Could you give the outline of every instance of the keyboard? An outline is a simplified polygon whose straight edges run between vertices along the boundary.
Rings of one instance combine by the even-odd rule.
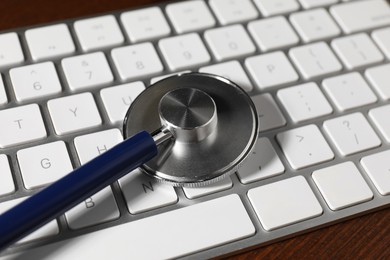
[[[152,6],[8,31],[0,33],[0,213],[4,211],[113,146],[122,140],[122,121],[129,104],[149,85],[169,75],[196,71],[216,74],[232,79],[248,92],[257,108],[260,122],[260,134],[255,150],[238,172],[215,184],[199,188],[176,188],[156,182],[136,170],[86,200],[1,253],[0,259],[47,259],[124,258],[128,259],[209,258],[263,245],[382,208],[390,206],[390,125],[388,119],[390,115],[390,5],[384,0],[360,0],[350,1],[328,0],[193,0],[164,3]]]

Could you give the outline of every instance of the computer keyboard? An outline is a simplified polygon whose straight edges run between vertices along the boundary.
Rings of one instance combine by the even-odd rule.
[[[260,123],[260,135],[254,151],[237,173],[213,185],[197,188],[179,188],[156,182],[137,170],[94,195],[1,253],[1,259],[108,259],[210,258],[283,239],[390,205],[390,86],[390,5],[384,0],[359,0],[351,1],[329,0],[192,0],[166,3],[134,10],[124,10],[94,17],[75,19],[0,33],[0,213],[122,141],[122,122],[128,105],[149,85],[169,75],[194,71],[217,74],[234,80],[250,95],[258,111]]]

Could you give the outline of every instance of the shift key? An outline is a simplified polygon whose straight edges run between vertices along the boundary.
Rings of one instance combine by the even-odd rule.
[[[345,33],[353,33],[365,30],[367,30],[383,26],[390,24],[390,5],[384,0],[366,0],[362,1],[357,1],[336,5],[330,8],[330,12],[342,28]]]

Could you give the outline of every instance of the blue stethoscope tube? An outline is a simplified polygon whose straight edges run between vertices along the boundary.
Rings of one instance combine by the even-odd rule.
[[[157,146],[153,137],[147,131],[143,131],[130,138],[112,148],[98,157],[85,164],[51,185],[29,198],[25,200],[0,216],[0,251],[4,249],[18,240],[47,223],[53,219],[63,214],[71,208],[136,168],[140,166],[157,155]]]

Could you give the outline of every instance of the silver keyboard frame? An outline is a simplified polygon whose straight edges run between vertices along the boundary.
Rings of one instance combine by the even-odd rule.
[[[111,185],[121,216],[116,220],[77,230],[69,230],[64,215],[58,218],[60,234],[56,236],[39,240],[13,247],[0,254],[0,256],[15,252],[20,252],[28,249],[117,225],[180,208],[234,193],[239,195],[256,229],[255,235],[247,238],[189,255],[183,259],[204,259],[224,255],[228,255],[266,245],[317,229],[390,206],[390,196],[381,196],[359,162],[362,157],[379,152],[390,149],[390,144],[386,142],[384,138],[368,116],[368,111],[372,108],[390,103],[380,99],[374,104],[351,110],[346,113],[341,113],[332,105],[334,112],[330,115],[298,124],[293,123],[276,96],[277,89],[313,81],[305,81],[301,74],[299,81],[288,85],[275,88],[265,92],[259,92],[251,78],[254,89],[250,94],[270,93],[281,110],[287,122],[286,126],[260,133],[260,137],[268,138],[285,167],[285,173],[245,185],[240,182],[236,174],[232,174],[233,188],[195,199],[187,199],[181,188],[175,188],[178,198],[178,203],[143,213],[132,215],[128,212],[125,200],[117,182]],[[68,26],[76,47],[76,53],[49,60],[54,62],[63,89],[61,93],[49,97],[31,100],[27,102],[16,102],[8,72],[10,68],[0,69],[8,97],[9,102],[0,109],[10,108],[32,103],[39,104],[48,135],[46,139],[10,148],[0,149],[0,153],[7,154],[10,162],[16,188],[16,192],[7,196],[0,197],[0,203],[6,201],[36,193],[40,189],[28,190],[24,188],[20,171],[16,156],[16,152],[21,149],[59,140],[63,140],[66,144],[74,168],[80,165],[74,145],[72,140],[77,136],[113,128],[118,128],[122,131],[122,125],[110,123],[99,93],[102,88],[113,86],[135,81],[121,81],[110,54],[112,48],[131,44],[119,19],[120,13],[152,6],[157,6],[164,10],[167,4],[180,1],[166,1],[164,3],[86,16],[27,27],[4,31],[0,33],[17,32],[25,55],[25,62],[15,67],[34,63],[29,52],[24,34],[25,30],[53,24],[64,23]],[[114,83],[82,91],[70,91],[60,64],[63,58],[88,53],[82,51],[72,24],[78,20],[99,16],[108,14],[115,15],[126,41],[121,45],[100,49],[105,54],[114,76]],[[271,183],[301,174],[305,177],[323,209],[323,215],[271,231],[264,230],[247,196],[247,191],[253,188]],[[311,177],[311,173],[315,170],[346,161],[346,159],[355,163],[374,195],[373,200],[333,212],[327,205]],[[277,133],[309,124],[316,124],[335,154],[335,158],[331,161],[308,167],[298,171],[291,168],[275,138]],[[47,100],[75,94],[82,92],[91,92],[94,97],[103,121],[102,126],[62,137],[56,136],[47,108]],[[366,117],[383,143],[380,147],[349,156],[343,157],[332,143],[322,127],[322,122],[328,119],[356,112],[362,112]],[[164,72],[160,75],[172,73],[165,62],[157,46],[158,39],[151,41],[159,55],[164,66]],[[385,59],[383,62],[357,70],[360,74],[367,68],[389,63],[389,59]],[[213,58],[211,50],[205,45],[212,59],[208,65],[220,63]],[[141,77],[141,81],[148,87],[151,77]],[[172,31],[168,37],[178,35],[174,30],[171,22],[167,19]],[[320,87],[322,79],[333,75],[329,75],[314,80]],[[344,68],[334,76],[350,72]],[[246,56],[236,59],[243,65],[245,58],[250,56]],[[256,45],[256,52],[252,56],[263,54]],[[214,28],[222,27],[213,13],[212,14],[217,22]],[[203,29],[198,32],[204,42]],[[333,104],[327,94],[323,91],[330,104]],[[289,48],[279,49],[287,54]],[[294,47],[305,44],[301,41]],[[188,69],[197,72],[197,67]],[[246,27],[249,21],[241,23]],[[328,44],[333,38],[324,41]],[[336,38],[346,36],[343,33]],[[264,18],[260,15],[255,20]],[[291,63],[297,72],[300,71]],[[28,252],[24,256],[28,258]],[[363,32],[369,33],[373,30]],[[247,73],[249,79],[251,74]]]

